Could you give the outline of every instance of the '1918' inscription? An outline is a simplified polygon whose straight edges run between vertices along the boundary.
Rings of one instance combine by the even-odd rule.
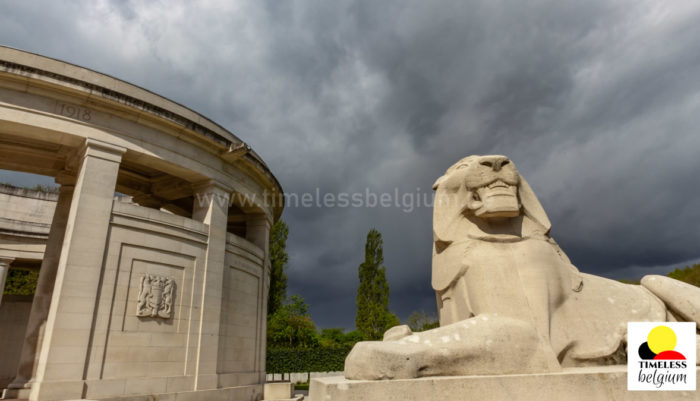
[[[91,110],[87,108],[69,104],[67,103],[58,103],[57,108],[59,114],[66,117],[75,119],[83,121],[90,121],[92,116],[91,115]]]

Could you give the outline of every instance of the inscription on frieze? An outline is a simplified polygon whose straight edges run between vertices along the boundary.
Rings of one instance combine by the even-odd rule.
[[[140,278],[140,283],[137,307],[137,316],[142,317],[155,317],[169,319],[172,314],[172,302],[174,294],[175,284],[174,280],[168,277],[150,274],[145,274]]]
[[[92,110],[84,107],[79,106],[66,103],[59,102],[57,105],[57,113],[63,116],[83,121],[90,121],[92,117]]]

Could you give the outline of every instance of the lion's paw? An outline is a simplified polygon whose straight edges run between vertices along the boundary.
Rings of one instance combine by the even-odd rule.
[[[396,341],[413,334],[412,330],[406,325],[398,325],[400,326],[395,326],[386,331],[383,336],[383,341]]]

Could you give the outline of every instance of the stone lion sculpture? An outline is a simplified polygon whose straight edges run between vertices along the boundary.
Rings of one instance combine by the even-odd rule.
[[[347,379],[393,379],[445,375],[457,375],[556,372],[562,367],[619,364],[626,361],[626,330],[628,321],[691,321],[700,325],[700,288],[661,276],[646,276],[640,285],[628,285],[604,278],[579,272],[549,234],[551,225],[545,212],[529,185],[520,175],[511,161],[504,156],[469,156],[455,163],[434,183],[435,197],[433,232],[432,286],[436,292],[441,327],[413,334],[407,326],[398,326],[386,331],[383,341],[359,342],[346,358],[345,375]]]

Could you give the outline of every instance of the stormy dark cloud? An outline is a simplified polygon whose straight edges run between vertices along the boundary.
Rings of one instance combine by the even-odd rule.
[[[0,43],[72,62],[135,83],[194,109],[242,137],[265,159],[288,193],[391,193],[429,195],[432,183],[455,160],[470,154],[507,154],[537,192],[553,223],[553,235],[581,270],[611,277],[634,277],[672,269],[700,259],[700,178],[700,112],[700,5],[694,2],[610,1],[398,1],[340,0],[331,2],[279,0],[221,1],[82,1],[0,1]],[[289,207],[283,215],[290,226],[289,292],[304,295],[319,327],[353,326],[358,264],[363,260],[365,234],[373,226],[383,233],[392,309],[404,319],[413,309],[435,310],[434,297],[430,288],[431,210],[426,207],[406,207],[405,196],[396,207]]]

